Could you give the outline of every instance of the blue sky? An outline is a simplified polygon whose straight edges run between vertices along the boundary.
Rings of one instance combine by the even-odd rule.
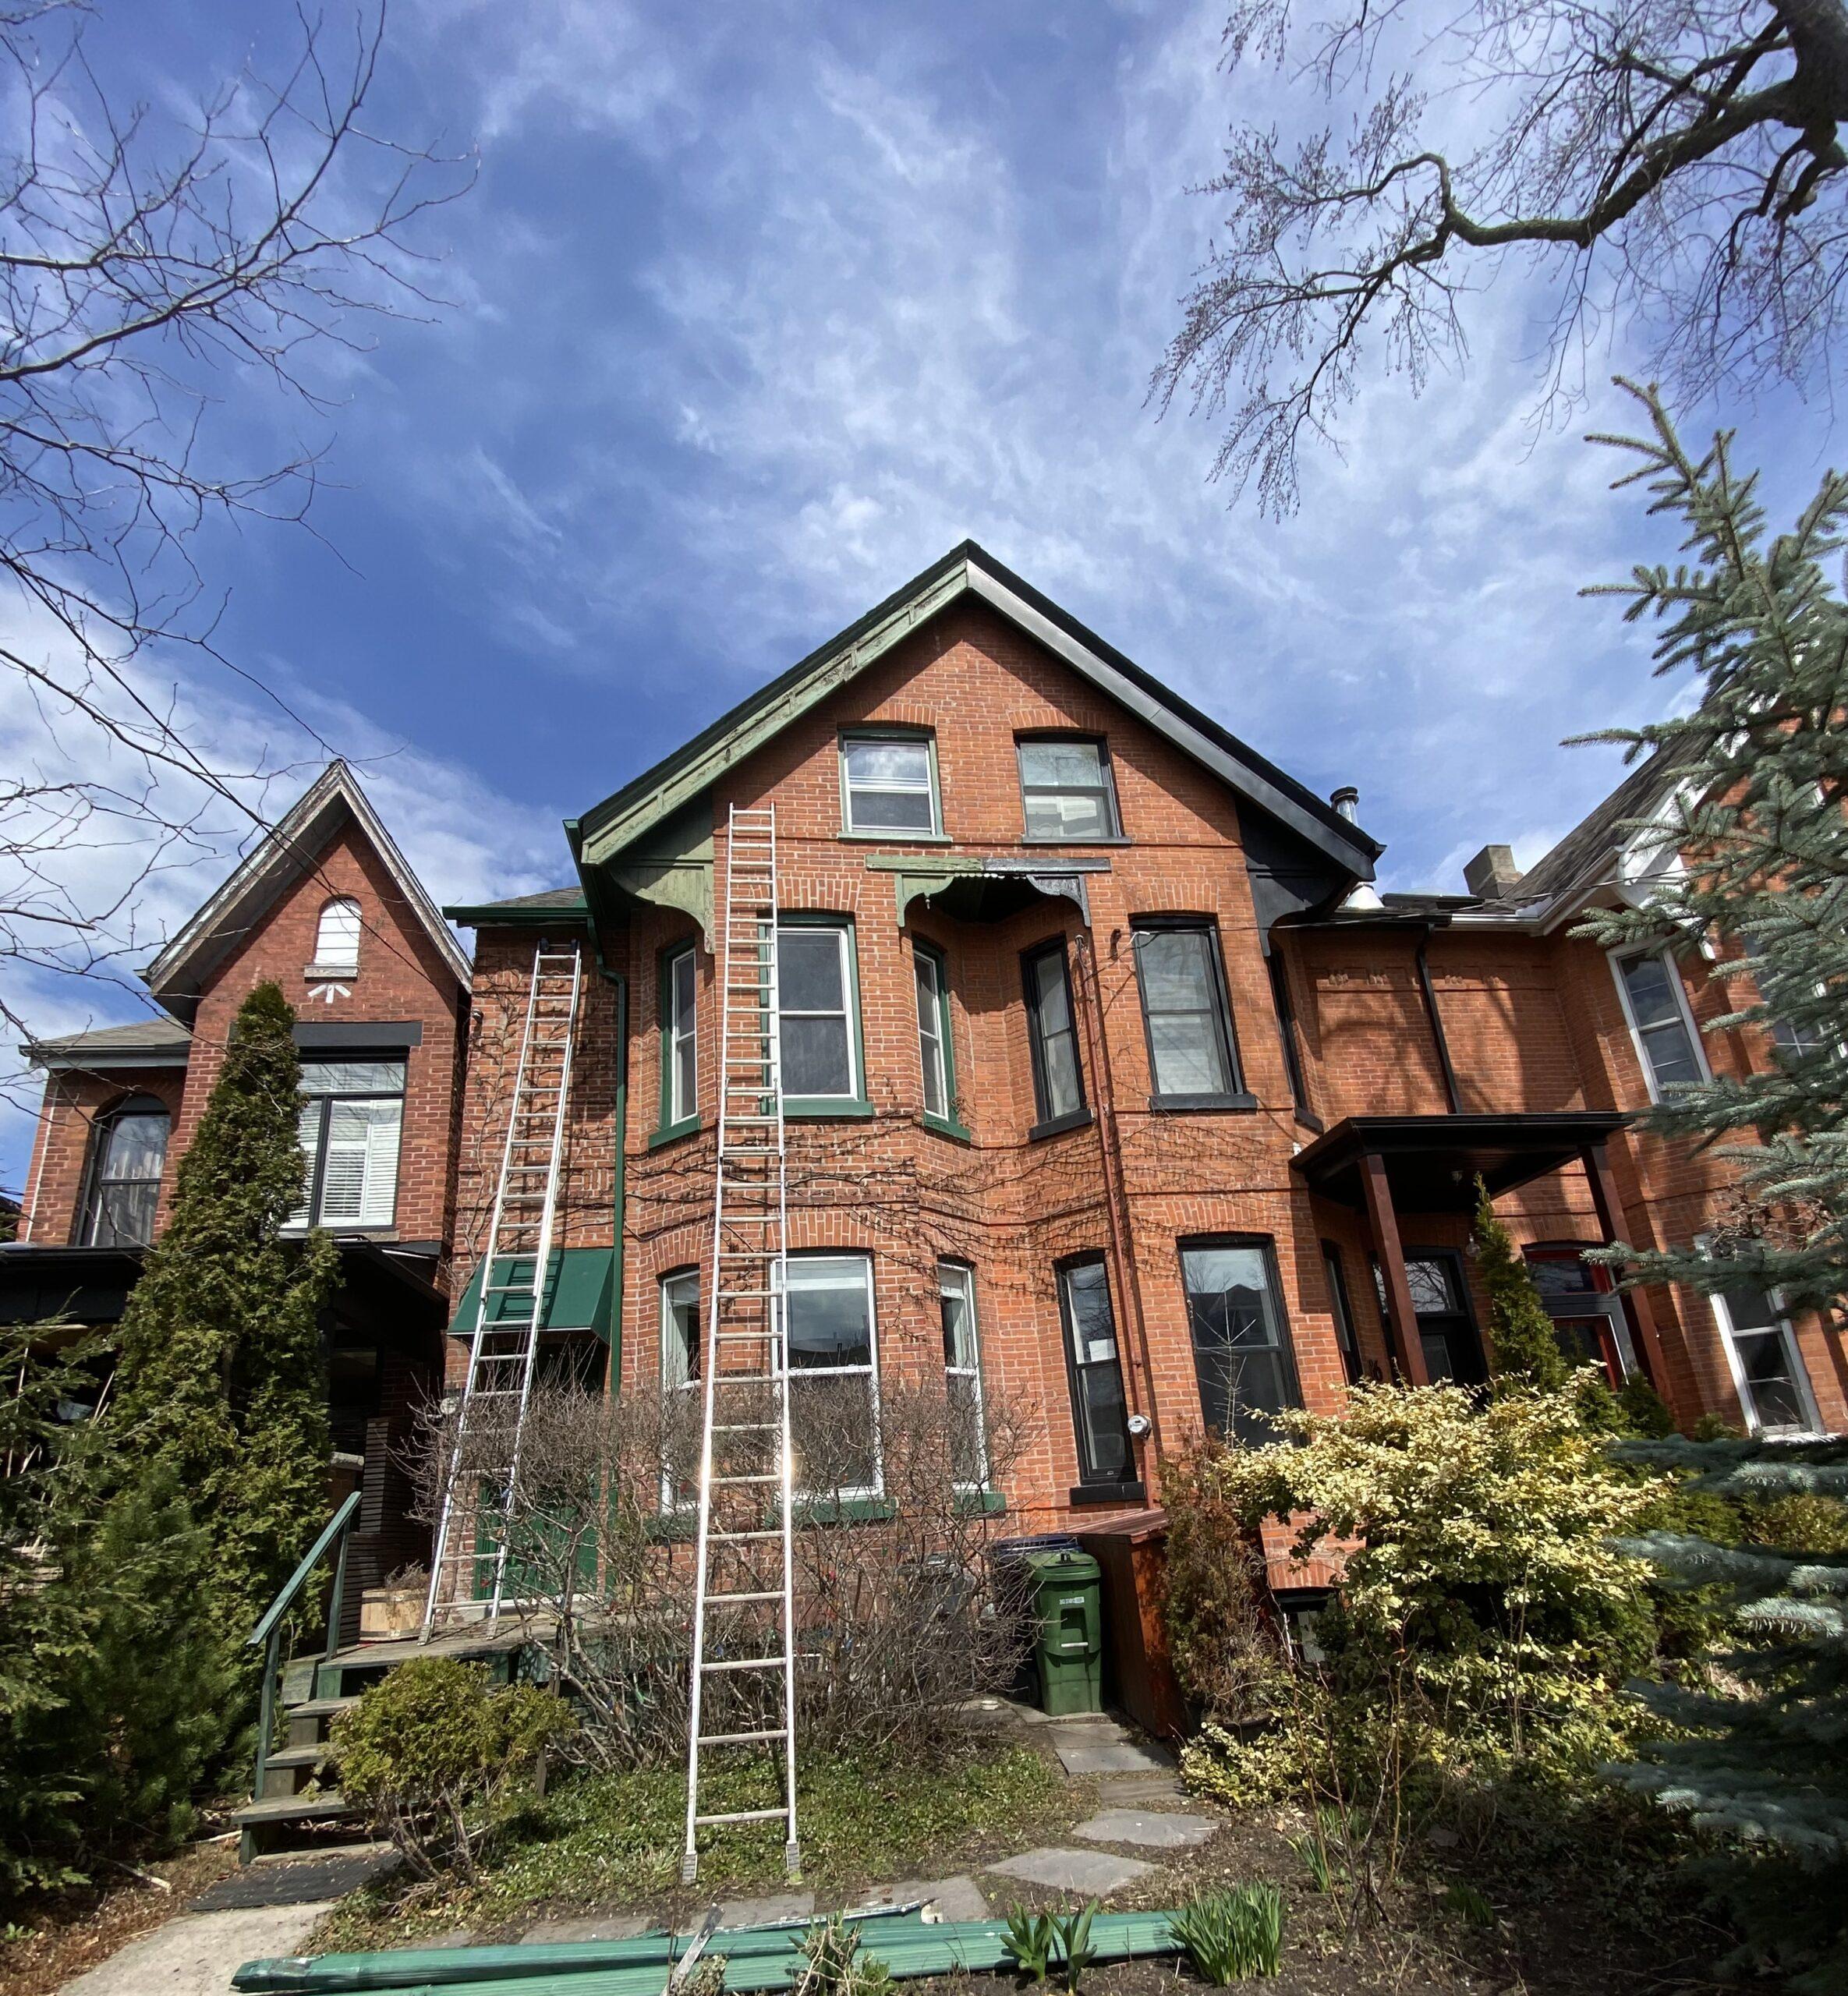
[[[319,384],[338,396],[314,537],[280,527],[223,536],[206,550],[232,596],[220,640],[349,756],[439,900],[524,891],[567,877],[559,822],[614,788],[968,534],[1318,791],[1355,782],[1390,885],[1460,887],[1462,860],[1489,839],[1531,861],[1610,784],[1611,753],[1556,746],[1568,732],[1659,711],[1643,641],[1575,591],[1664,545],[1580,434],[1623,417],[1606,392],[1568,425],[1534,431],[1542,284],[1510,267],[1474,304],[1469,368],[1426,389],[1374,376],[1347,426],[1347,457],[1310,461],[1297,515],[1275,524],[1204,482],[1215,432],[1177,412],[1158,423],[1144,392],[1216,214],[1184,186],[1213,172],[1228,120],[1255,103],[1288,122],[1308,111],[1270,72],[1227,76],[1217,65],[1224,0],[1200,6],[766,4],[632,8],[617,0],[396,0],[373,124],[480,149],[479,182],[427,231],[451,306],[428,324],[389,324]],[[159,101],[182,101],[286,41],[293,10],[225,0],[98,1],[92,48],[111,76]],[[1728,411],[1786,504],[1811,487],[1837,439],[1826,413],[1776,395]],[[278,714],[185,679],[178,691],[226,751],[289,736]],[[215,884],[212,865],[150,883],[139,930],[151,942]],[[232,381],[223,414],[258,451],[306,419]],[[46,993],[45,1029],[133,1014],[122,990]],[[0,1136],[0,1182],[19,1179],[17,1121]]]

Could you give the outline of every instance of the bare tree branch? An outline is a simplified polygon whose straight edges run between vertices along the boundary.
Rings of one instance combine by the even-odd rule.
[[[1340,418],[1369,366],[1408,376],[1414,390],[1467,354],[1462,302],[1513,253],[1557,274],[1547,395],[1575,400],[1570,361],[1595,327],[1630,327],[1684,395],[1783,379],[1807,389],[1826,384],[1848,276],[1848,157],[1839,131],[1848,115],[1848,0],[1489,0],[1451,15],[1407,58],[1418,76],[1454,75],[1444,99],[1453,114],[1485,106],[1496,119],[1487,138],[1465,153],[1422,143],[1431,98],[1407,71],[1388,75],[1344,142],[1331,124],[1292,147],[1273,128],[1235,128],[1220,172],[1200,191],[1230,200],[1227,237],[1212,246],[1150,390],[1163,410],[1184,392],[1195,410],[1230,419],[1212,469],[1280,513],[1297,502],[1298,451],[1305,439],[1335,444]],[[1344,12],[1315,29],[1301,73],[1329,101],[1364,84],[1411,32],[1404,0],[1349,0]],[[1289,0],[1241,0],[1224,31],[1229,60],[1291,61],[1298,39]]]
[[[471,181],[472,163],[384,137],[366,122],[384,44],[384,5],[335,27],[298,11],[295,50],[278,81],[243,73],[186,119],[114,102],[88,58],[88,10],[68,0],[14,0],[0,11],[0,718],[14,752],[0,788],[0,1032],[27,1028],[27,987],[49,976],[104,977],[150,940],[136,932],[136,908],[154,876],[264,833],[269,795],[296,766],[267,748],[227,752],[200,717],[220,681],[310,754],[327,746],[257,674],[227,654],[217,639],[225,597],[209,581],[201,533],[218,522],[306,521],[326,444],[253,446],[252,392],[326,429],[338,406],[307,363],[321,349],[363,349],[368,325],[434,310],[424,223]]]

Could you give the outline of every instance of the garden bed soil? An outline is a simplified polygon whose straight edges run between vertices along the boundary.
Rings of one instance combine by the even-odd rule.
[[[66,1892],[35,1906],[29,1916],[7,1926],[0,1941],[0,1996],[48,1996],[73,1978],[104,1961],[130,1941],[186,1910],[200,1894],[236,1869],[236,1846],[234,1839],[191,1846],[172,1858],[150,1862],[142,1868],[172,1888],[168,1892],[125,1871],[108,1871],[103,1883]]]

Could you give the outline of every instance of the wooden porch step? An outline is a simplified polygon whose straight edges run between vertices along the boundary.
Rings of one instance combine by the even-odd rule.
[[[274,1750],[267,1756],[266,1766],[269,1770],[311,1768],[323,1764],[332,1757],[331,1744],[322,1743]]]
[[[252,1802],[232,1812],[230,1821],[241,1828],[255,1828],[303,1821],[324,1820],[359,1813],[337,1789],[313,1794],[269,1797]]]
[[[306,1718],[332,1718],[359,1703],[358,1696],[315,1697],[285,1706],[285,1710],[289,1717]]]

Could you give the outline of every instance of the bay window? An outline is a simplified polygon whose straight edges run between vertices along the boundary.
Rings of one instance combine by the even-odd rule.
[[[973,1272],[966,1264],[947,1261],[938,1263],[937,1272],[946,1391],[950,1417],[950,1456],[952,1478],[958,1490],[985,1489],[989,1475]]]
[[[860,1102],[864,1093],[859,1066],[853,944],[851,928],[844,920],[784,925],[778,929],[779,1042],[785,1107],[822,1109]]]
[[[789,1256],[786,1262],[784,1304],[795,1485],[809,1499],[830,1499],[875,1497],[882,1492],[873,1263],[867,1254],[804,1253]]]

